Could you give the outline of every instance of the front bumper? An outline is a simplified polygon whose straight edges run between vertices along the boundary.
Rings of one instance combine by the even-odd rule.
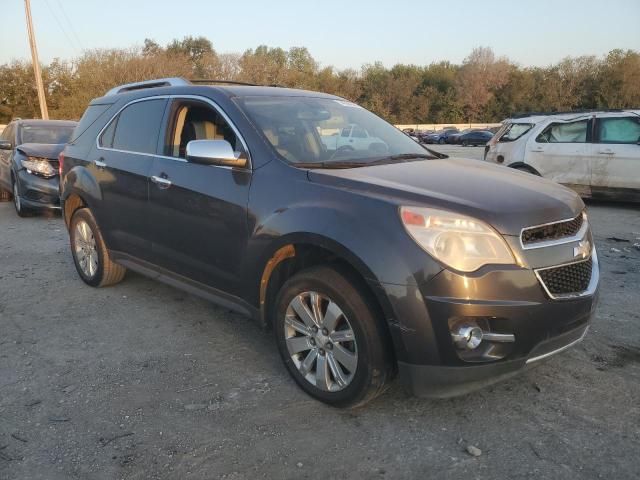
[[[592,277],[589,287],[583,294],[559,299],[551,298],[532,268],[518,268],[488,269],[473,275],[461,275],[445,270],[420,287],[383,286],[391,302],[394,318],[399,320],[390,323],[398,364],[400,379],[416,396],[441,398],[464,394],[513,375],[539,360],[552,356],[580,341],[586,334],[597,305],[599,274],[597,256],[594,251]],[[455,346],[451,336],[453,325],[460,321],[478,321],[490,332],[514,335],[510,343],[493,342],[489,336],[475,352],[479,352],[484,348],[487,355],[482,358],[468,356]]]
[[[589,328],[588,323],[538,344],[528,357],[486,364],[458,366],[442,366],[418,365],[399,362],[399,378],[415,396],[429,398],[445,398],[462,395],[509,378],[525,370],[539,361],[546,359],[571,347],[583,339]]]
[[[59,184],[59,177],[57,176],[48,179],[31,174],[25,170],[21,170],[17,172],[19,184],[21,204],[25,207],[31,209],[60,210]]]

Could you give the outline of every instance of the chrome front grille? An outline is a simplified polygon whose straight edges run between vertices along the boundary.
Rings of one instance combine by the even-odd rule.
[[[521,243],[524,248],[535,248],[550,243],[562,242],[563,240],[572,241],[579,234],[584,226],[586,226],[585,215],[582,213],[572,219],[564,220],[543,225],[529,227],[522,230],[521,235]]]

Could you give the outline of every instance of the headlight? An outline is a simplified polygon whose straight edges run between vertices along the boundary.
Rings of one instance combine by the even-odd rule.
[[[49,178],[55,176],[57,172],[51,165],[49,161],[45,158],[33,157],[27,157],[27,159],[21,160],[22,166],[30,173],[38,174],[44,177]]]
[[[408,233],[425,251],[435,258],[456,270],[464,272],[472,272],[487,264],[514,264],[515,260],[512,253],[505,241],[493,228],[481,221],[456,213],[436,209],[416,207],[400,207],[400,213],[401,219]]]

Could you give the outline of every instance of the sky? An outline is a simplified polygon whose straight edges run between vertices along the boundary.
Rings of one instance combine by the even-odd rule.
[[[143,44],[144,38],[151,38],[164,45],[173,39],[190,35],[207,37],[219,53],[239,53],[262,44],[287,49],[293,46],[305,46],[321,65],[358,69],[364,64],[380,61],[386,66],[402,63],[422,65],[443,60],[459,63],[477,46],[489,46],[499,56],[505,56],[524,66],[547,66],[567,56],[603,55],[615,48],[640,50],[640,0],[459,0],[455,2],[423,0],[364,1],[304,0],[236,0],[232,2],[186,0],[30,0],[41,63],[48,63],[55,57],[70,59],[79,56],[84,49],[129,47]],[[16,59],[30,59],[23,0],[0,0],[2,23],[0,30],[0,64]]]

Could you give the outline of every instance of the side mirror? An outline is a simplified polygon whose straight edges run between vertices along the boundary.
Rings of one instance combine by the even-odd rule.
[[[229,142],[225,140],[195,140],[188,142],[186,148],[186,160],[190,162],[206,165],[213,165],[235,167],[245,167],[247,163],[247,159],[242,157],[238,158]]]
[[[13,146],[11,142],[6,140],[0,140],[0,150],[12,150],[13,148]]]

